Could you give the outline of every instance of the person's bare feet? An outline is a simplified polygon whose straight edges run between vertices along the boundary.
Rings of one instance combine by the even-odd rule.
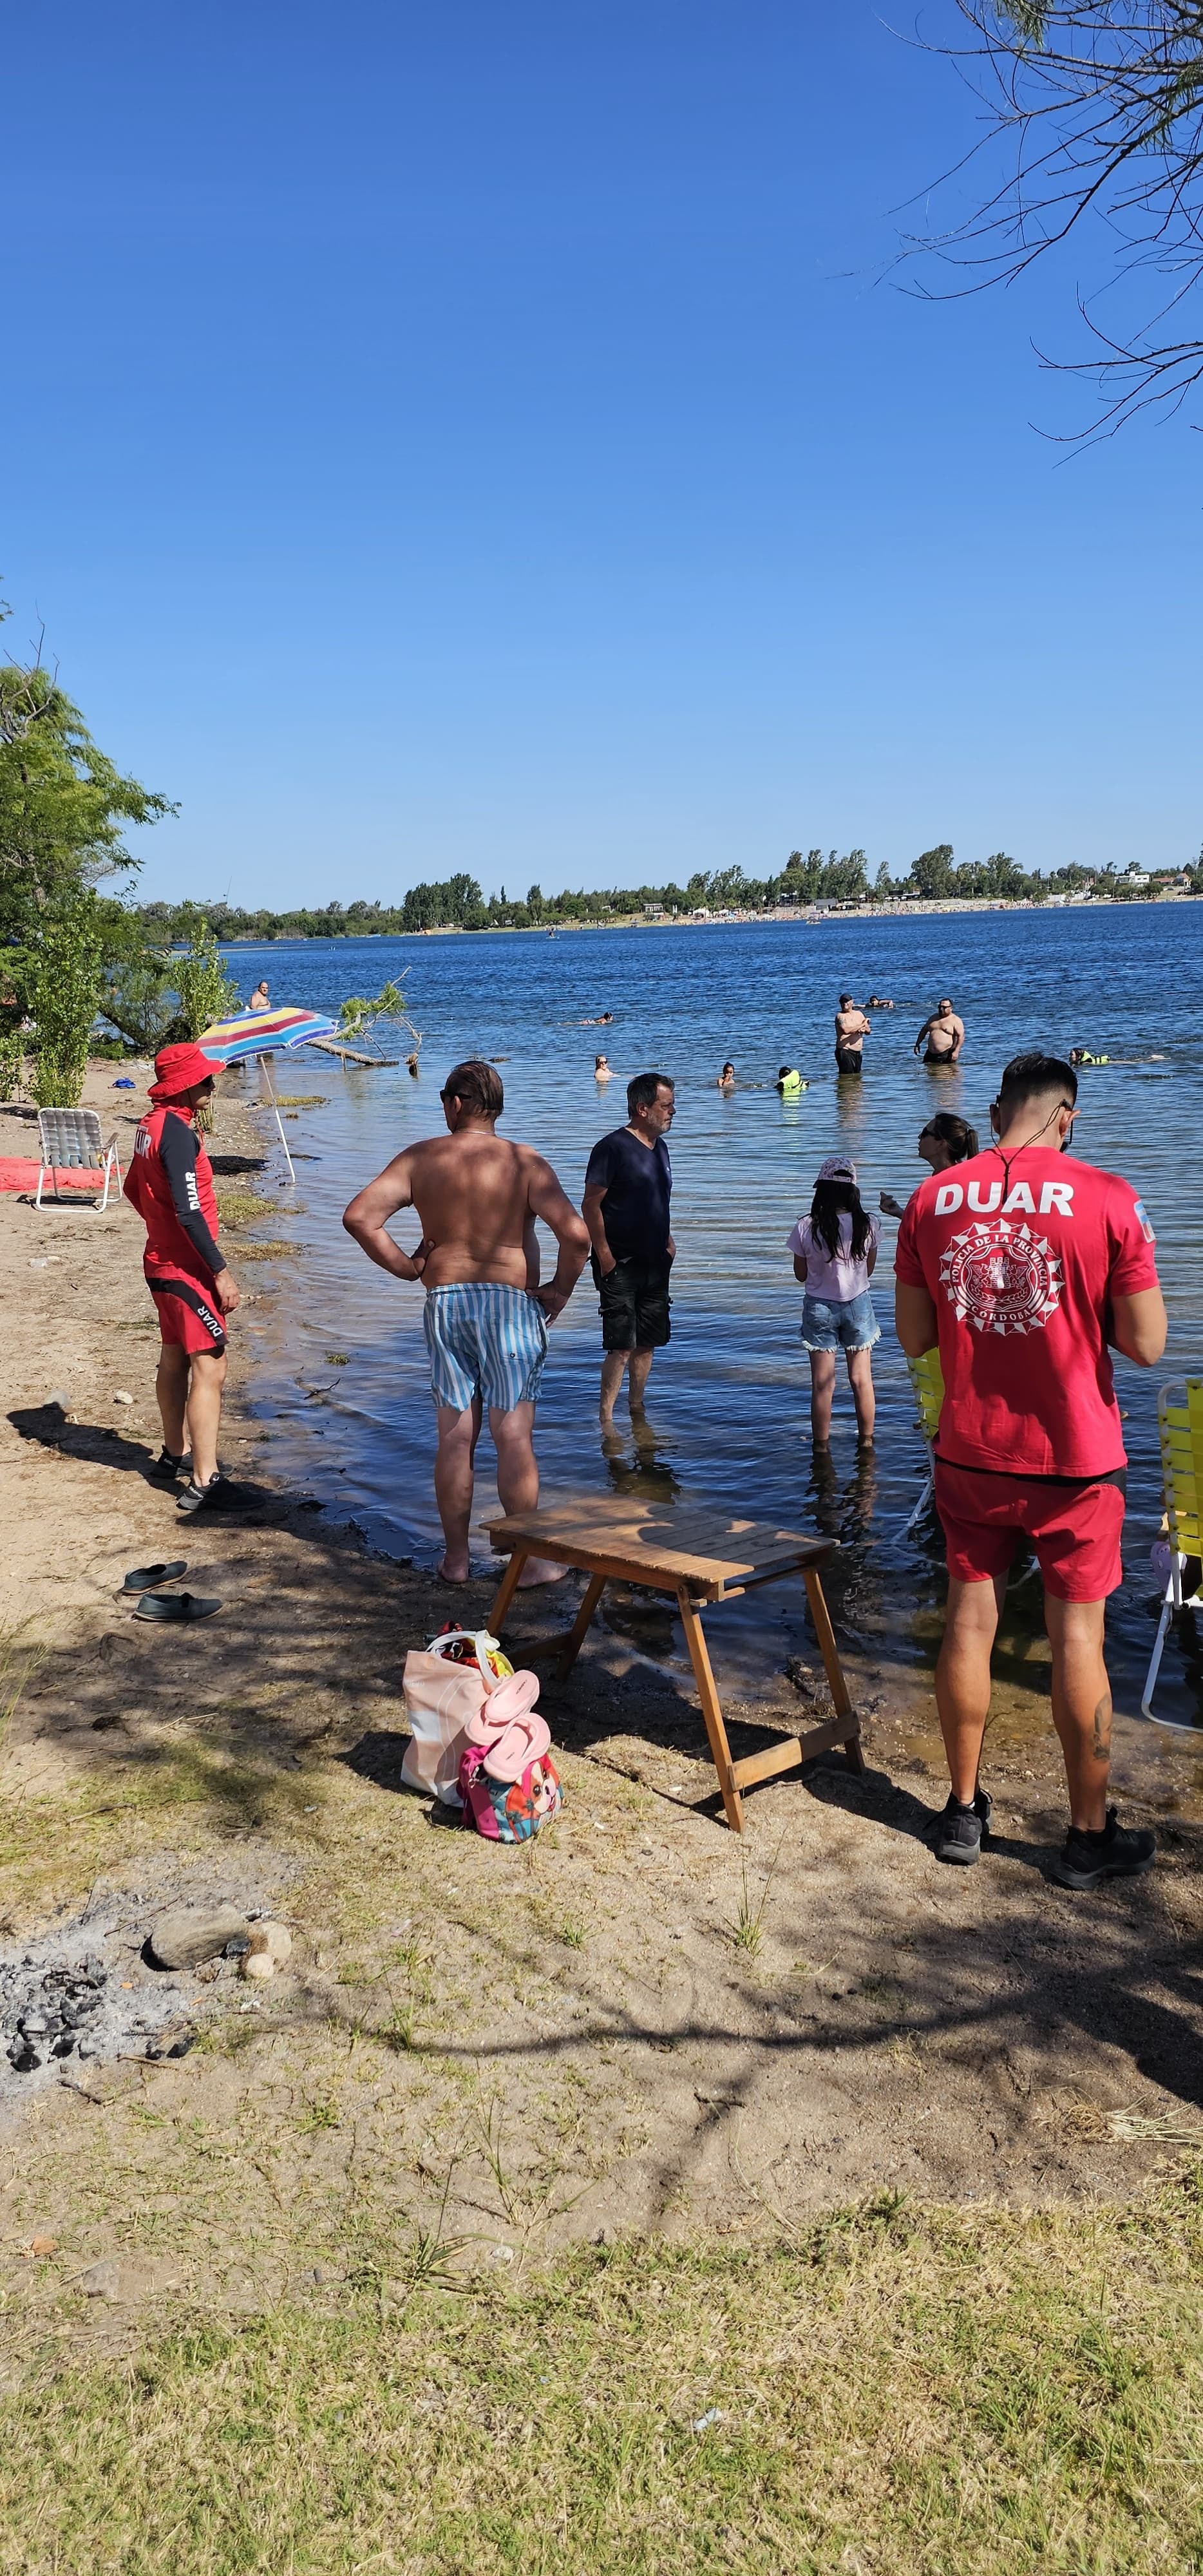
[[[445,1555],[436,1570],[436,1579],[445,1584],[459,1587],[464,1585],[469,1581],[470,1571],[467,1560],[463,1561],[463,1572],[451,1570]]]
[[[516,1588],[520,1589],[560,1582],[565,1579],[572,1568],[547,1560],[531,1557],[526,1562]]]

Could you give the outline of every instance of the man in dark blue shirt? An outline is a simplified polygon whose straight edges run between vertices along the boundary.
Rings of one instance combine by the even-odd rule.
[[[591,1238],[593,1275],[599,1292],[603,1345],[600,1416],[604,1426],[612,1425],[613,1409],[629,1359],[629,1403],[632,1417],[643,1416],[645,1391],[654,1350],[670,1340],[669,1279],[676,1248],[670,1230],[671,1167],[666,1139],[675,1110],[674,1084],[669,1077],[645,1073],[628,1084],[628,1124],[603,1136],[589,1157],[582,1211]]]

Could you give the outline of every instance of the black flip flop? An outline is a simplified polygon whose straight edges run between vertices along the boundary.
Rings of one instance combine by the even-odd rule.
[[[182,1623],[206,1618],[218,1612],[223,1605],[219,1600],[201,1599],[187,1592],[180,1594],[165,1594],[145,1593],[133,1614],[135,1618],[168,1623]]]
[[[187,1560],[174,1560],[127,1572],[121,1589],[128,1593],[140,1593],[150,1590],[164,1582],[176,1580],[187,1572]]]

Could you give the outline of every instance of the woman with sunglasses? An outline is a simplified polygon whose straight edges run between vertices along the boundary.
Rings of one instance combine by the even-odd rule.
[[[933,1173],[948,1169],[953,1164],[973,1158],[981,1151],[977,1131],[956,1114],[940,1113],[928,1121],[920,1132],[917,1149]],[[878,1202],[883,1213],[901,1220],[904,1213],[903,1206],[889,1193],[883,1191]]]

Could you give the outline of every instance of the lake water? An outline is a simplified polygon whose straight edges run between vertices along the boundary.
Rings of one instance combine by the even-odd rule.
[[[306,1297],[280,1306],[286,1323],[243,1335],[275,1470],[298,1479],[381,1550],[433,1564],[441,1546],[430,1485],[434,1427],[418,1289],[389,1281],[340,1230],[346,1200],[405,1143],[440,1126],[439,1085],[454,1060],[476,1053],[499,1061],[506,1089],[505,1130],[539,1145],[577,1202],[592,1142],[625,1117],[625,1079],[648,1068],[673,1074],[679,1105],[671,1137],[676,1261],[671,1345],[653,1364],[649,1438],[601,1443],[596,1417],[600,1327],[588,1273],[553,1334],[536,1434],[545,1494],[639,1488],[842,1536],[849,1548],[832,1588],[866,1650],[928,1662],[938,1627],[941,1557],[933,1530],[904,1545],[898,1535],[919,1490],[923,1461],[906,1373],[891,1325],[893,1225],[887,1220],[874,1293],[884,1334],[874,1357],[879,1399],[877,1458],[858,1465],[853,1418],[841,1378],[829,1469],[817,1476],[808,1441],[809,1370],[798,1339],[801,1300],[784,1243],[826,1154],[851,1152],[870,1206],[883,1186],[903,1200],[927,1171],[916,1155],[918,1129],[936,1107],[959,1111],[988,1135],[987,1107],[1005,1059],[1030,1046],[1141,1057],[1165,1050],[1166,1062],[1083,1070],[1077,1151],[1128,1176],[1152,1214],[1172,1325],[1165,1366],[1151,1374],[1116,1365],[1131,1465],[1125,1585],[1110,1619],[1117,1706],[1136,1711],[1151,1640],[1149,1548],[1161,1513],[1156,1431],[1157,1385],[1203,1364],[1203,1322],[1192,1140],[1203,1109],[1203,905],[891,920],[285,943],[227,952],[243,999],[264,972],[277,1002],[329,1009],[402,973],[424,1041],[420,1070],[354,1071],[306,1049],[274,1059],[277,1088],[326,1097],[288,1126],[304,1211],[287,1230],[306,1246]],[[835,1078],[831,1021],[839,990],[891,995],[897,1010],[877,1014],[860,1084]],[[918,1024],[946,990],[968,1025],[960,1067],[932,1075],[911,1054]],[[1181,1724],[1203,1723],[1201,1664],[1186,1636],[1169,1645],[1157,1706]],[[1016,1610],[1015,1667],[1043,1659],[1035,1584]],[[777,1588],[732,1617],[731,1652],[748,1658]],[[487,1435],[480,1452],[476,1522],[497,1509]],[[786,1060],[809,1077],[810,1089],[786,1105],[771,1086]],[[597,1047],[607,1048],[616,1078],[602,1093],[591,1070]],[[713,1087],[725,1056],[739,1069],[734,1096]],[[411,1243],[417,1222],[404,1216],[395,1231]],[[575,1025],[610,1009],[607,1029]],[[784,1635],[793,1613],[773,1607]]]

